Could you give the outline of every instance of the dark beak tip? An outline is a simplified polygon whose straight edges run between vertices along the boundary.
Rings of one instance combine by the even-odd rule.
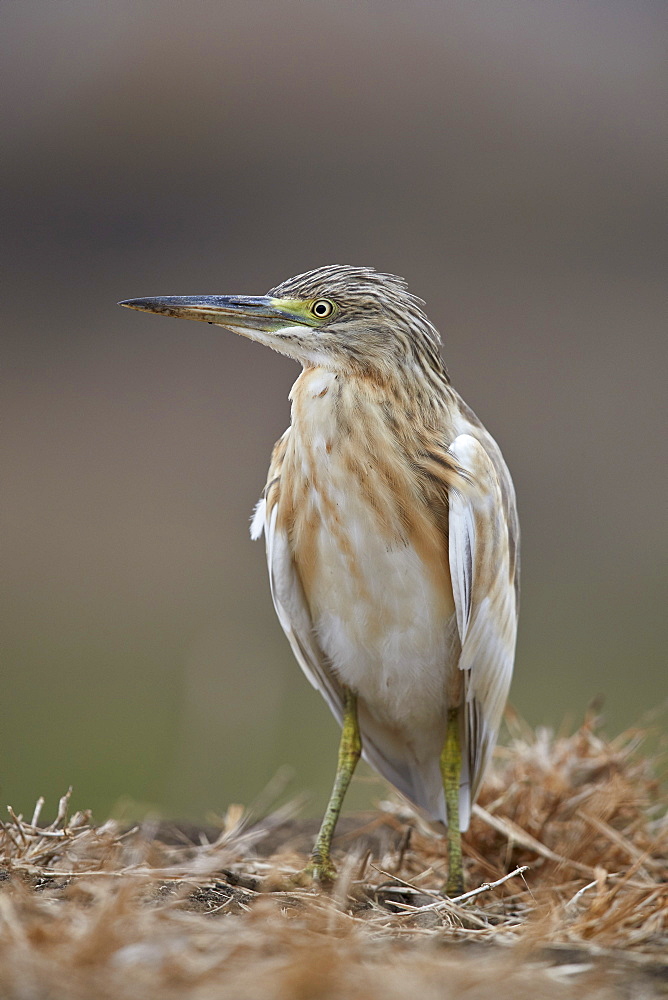
[[[138,311],[148,312],[165,313],[170,312],[165,308],[160,308],[160,304],[159,300],[139,298],[119,301],[116,305]]]

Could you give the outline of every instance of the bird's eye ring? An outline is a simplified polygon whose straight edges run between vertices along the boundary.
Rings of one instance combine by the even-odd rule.
[[[311,307],[311,312],[321,320],[330,316],[334,310],[334,306],[332,302],[326,299],[319,299],[314,302]]]

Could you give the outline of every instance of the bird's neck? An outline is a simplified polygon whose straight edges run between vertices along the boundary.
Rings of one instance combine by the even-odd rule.
[[[304,369],[290,391],[293,432],[298,436],[304,435],[311,439],[314,435],[325,434],[332,446],[338,441],[355,436],[366,451],[400,446],[405,450],[419,449],[426,438],[447,436],[449,415],[452,411],[452,390],[445,379],[436,384],[405,371],[398,377],[381,378],[377,373],[344,373],[319,366]]]
[[[391,483],[413,502],[433,503],[434,497],[443,497],[452,486],[461,487],[460,470],[448,452],[448,446],[462,429],[457,423],[460,412],[455,392],[445,383],[440,394],[405,382],[384,384],[375,379],[343,374],[315,366],[303,371],[291,390],[292,423],[287,445],[287,464],[292,471],[293,482],[308,486],[333,469],[346,467],[353,480],[364,481],[370,474]]]
[[[279,516],[294,545],[304,574],[312,551],[312,533],[321,522],[326,522],[326,531],[335,531],[342,508],[367,511],[360,523],[384,537],[388,546],[405,545],[408,539],[437,575],[443,572],[443,537],[447,530],[447,490],[453,485],[461,485],[458,468],[446,448],[455,435],[448,424],[454,408],[448,406],[449,397],[434,394],[430,397],[401,383],[381,384],[377,379],[346,375],[319,367],[305,369],[291,389],[292,423],[286,441],[280,481],[281,500]]]

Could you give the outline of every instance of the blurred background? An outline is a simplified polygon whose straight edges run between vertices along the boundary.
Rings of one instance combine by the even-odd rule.
[[[533,725],[580,721],[590,700],[602,693],[608,733],[633,724],[665,698],[666,580],[666,7],[663,0],[477,0],[337,2],[174,0],[6,0],[1,9],[3,362],[2,395],[2,723],[0,727],[0,799],[26,812],[42,793],[50,806],[73,783],[76,805],[96,812],[199,817],[257,797],[283,764],[293,769],[289,793],[310,789],[313,814],[323,806],[332,777],[338,734],[324,703],[301,676],[271,608],[263,546],[248,539],[248,518],[264,484],[270,449],[289,421],[288,391],[298,371],[292,362],[220,329],[120,310],[116,300],[157,294],[262,293],[289,275],[327,263],[365,264],[404,275],[441,332],[452,381],[499,440],[515,477],[523,530],[522,618],[512,704]],[[350,807],[382,794],[382,786],[360,781]]]

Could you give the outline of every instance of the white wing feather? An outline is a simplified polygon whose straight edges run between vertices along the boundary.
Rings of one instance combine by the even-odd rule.
[[[311,618],[298,575],[295,570],[287,539],[276,527],[278,507],[276,503],[270,511],[264,500],[264,524],[267,558],[272,598],[278,618],[301,668],[310,682],[324,697],[330,709],[341,724],[343,714],[343,700],[340,688],[329,672],[324,668],[322,655],[314,635]]]
[[[513,666],[517,618],[514,560],[511,567],[511,545],[509,541],[509,521],[497,468],[482,443],[471,435],[463,434],[455,439],[448,450],[467,474],[470,484],[465,492],[451,490],[449,496],[449,557],[457,623],[462,647],[458,668],[465,672],[465,693],[464,744],[467,753],[471,785],[469,807],[473,801],[495,744],[510,684]],[[512,488],[508,475],[507,487]]]

